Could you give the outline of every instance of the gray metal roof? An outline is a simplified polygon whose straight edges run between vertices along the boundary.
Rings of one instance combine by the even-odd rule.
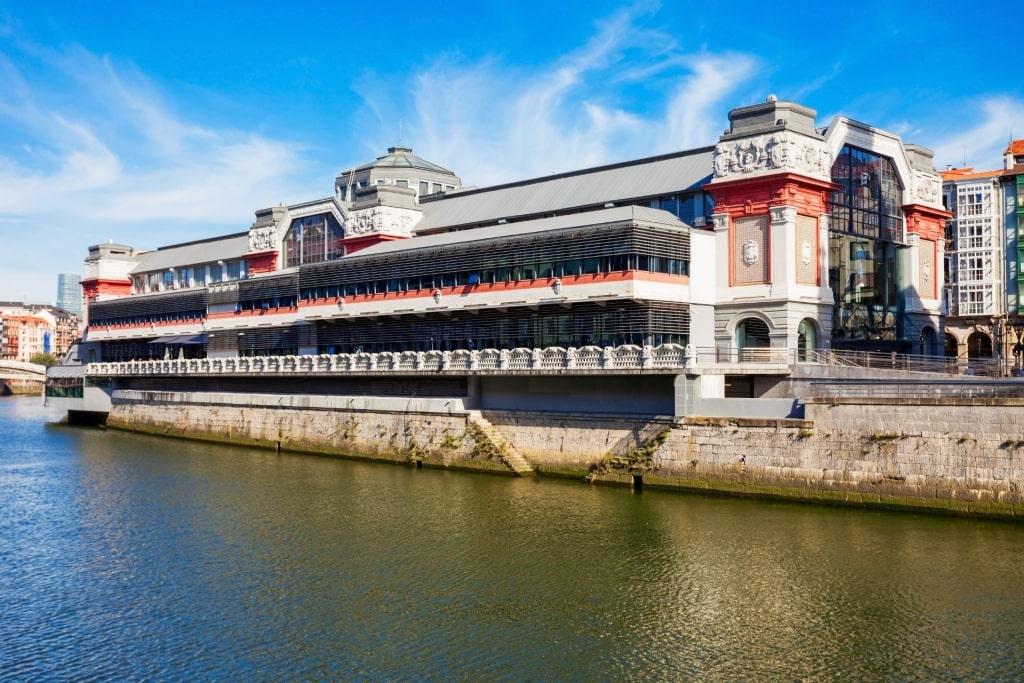
[[[374,168],[400,168],[421,169],[452,176],[456,175],[451,171],[412,153],[412,148],[396,146],[388,148],[388,154],[378,157],[374,160],[359,165],[354,168],[341,171],[342,176],[352,173],[356,173]]]
[[[137,273],[165,270],[171,267],[188,266],[196,264],[214,263],[220,260],[239,260],[249,249],[249,236],[246,232],[212,239],[161,248],[140,254],[138,265],[130,272]]]
[[[437,233],[400,240],[382,242],[357,252],[346,258],[370,256],[436,247],[455,243],[462,244],[505,237],[579,227],[628,222],[639,222],[686,230],[688,226],[671,213],[663,210],[637,206],[623,206],[606,209],[483,227],[468,230]]]
[[[697,188],[710,181],[713,174],[712,158],[713,147],[689,151],[493,187],[453,193],[439,200],[421,203],[424,215],[415,228],[418,233],[495,221],[575,209],[609,203],[627,203],[638,198],[659,196]]]

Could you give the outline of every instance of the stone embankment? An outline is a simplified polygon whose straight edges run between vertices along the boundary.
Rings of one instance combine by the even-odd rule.
[[[576,414],[480,413],[440,399],[347,399],[315,396],[269,397],[143,392],[124,392],[109,414],[108,426],[159,434],[434,467],[483,470],[508,474],[566,476],[597,482],[662,487],[749,496],[1024,520],[1024,399],[974,400],[885,399],[876,401],[852,399],[808,401],[804,420],[707,418],[653,419]]]

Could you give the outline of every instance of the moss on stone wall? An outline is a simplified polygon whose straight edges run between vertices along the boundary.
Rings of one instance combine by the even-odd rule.
[[[634,477],[642,477],[644,487],[874,508],[901,509],[1024,520],[1024,448],[1018,412],[991,405],[928,416],[908,406],[820,405],[818,420],[750,420],[719,418],[694,418],[677,421],[506,413],[487,416],[492,434],[464,414],[285,409],[234,405],[135,401],[115,405],[107,423],[110,427],[152,434],[288,451],[508,474],[506,440],[540,475],[579,478],[602,484],[635,485]],[[654,434],[643,443],[623,451],[640,434]]]

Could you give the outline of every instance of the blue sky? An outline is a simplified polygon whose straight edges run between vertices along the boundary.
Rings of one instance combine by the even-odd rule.
[[[955,2],[764,3],[618,2],[598,0],[414,3],[51,2],[7,0],[0,12],[0,301],[53,302],[58,272],[81,273],[88,246],[110,240],[144,249],[248,229],[258,208],[331,196],[335,174],[401,143],[458,174],[466,185],[485,185],[712,144],[728,125],[727,112],[774,94],[818,110],[818,126],[839,114],[896,132],[909,142],[934,149],[936,168],[967,165],[997,169],[1010,136],[1024,137],[1024,79],[1020,77],[1019,16],[993,6],[982,12]]]

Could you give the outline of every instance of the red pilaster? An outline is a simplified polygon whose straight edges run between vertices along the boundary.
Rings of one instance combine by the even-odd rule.
[[[246,253],[244,257],[248,267],[248,271],[250,275],[273,272],[277,270],[278,254],[279,250],[269,250],[267,251]]]
[[[742,177],[730,180],[709,182],[703,189],[712,195],[716,213],[727,213],[729,217],[729,286],[735,285],[732,256],[736,251],[734,221],[740,217],[768,216],[768,233],[766,241],[766,258],[773,258],[771,251],[772,242],[770,208],[784,206],[794,207],[798,215],[812,216],[817,221],[821,215],[827,212],[829,194],[839,187],[834,183],[789,172],[783,172],[766,176]],[[769,268],[768,283],[772,281],[774,269]]]
[[[716,213],[727,213],[733,218],[768,214],[769,209],[776,206],[794,206],[800,215],[819,216],[827,211],[829,193],[839,188],[833,183],[788,172],[767,176],[761,176],[713,182],[703,188],[714,197]]]
[[[944,239],[946,221],[953,216],[950,212],[917,204],[908,204],[903,207],[908,232],[920,235],[922,238],[936,241]]]
[[[118,297],[130,295],[131,291],[131,283],[130,279],[117,280],[97,278],[81,281],[81,285],[83,296],[83,314],[82,325],[87,328],[89,317],[89,303],[96,300],[100,296]]]
[[[946,221],[952,216],[950,212],[917,204],[910,204],[903,207],[904,214],[908,233],[918,234],[924,240],[931,241],[931,253],[932,272],[928,274],[932,292],[922,292],[929,298],[935,299],[939,298],[939,289],[942,278],[942,265],[938,257],[938,249],[936,245],[945,238],[945,229]],[[924,249],[929,247],[923,243],[919,248]]]
[[[94,301],[99,295],[110,296],[125,296],[130,294],[131,290],[131,281],[127,279],[121,280],[97,279],[81,281],[83,297],[83,301]]]

